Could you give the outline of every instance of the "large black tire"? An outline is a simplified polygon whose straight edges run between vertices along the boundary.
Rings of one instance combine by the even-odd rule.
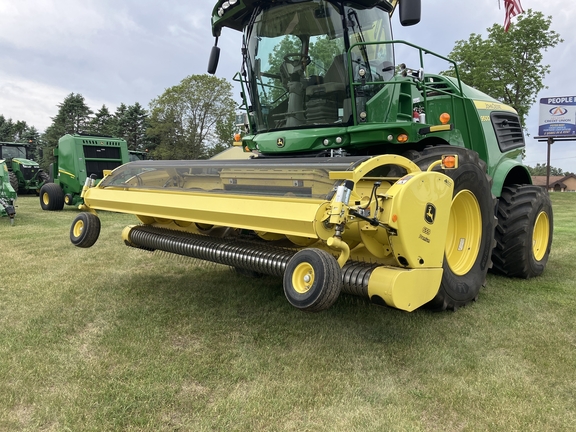
[[[547,191],[540,187],[531,185],[513,185],[504,187],[498,203],[498,208],[497,212],[498,224],[496,231],[496,247],[493,252],[494,271],[510,277],[529,278],[541,275],[544,270],[548,260],[551,248],[553,233],[553,218],[552,205]]]
[[[40,190],[43,184],[50,182],[50,181],[49,177],[47,173],[43,171],[40,171],[38,174],[38,181],[40,185],[40,188],[36,189],[35,192],[38,197],[40,194]]]
[[[43,210],[54,211],[59,211],[63,209],[64,205],[64,194],[60,186],[54,183],[45,183],[40,190],[40,205]]]
[[[443,266],[443,275],[438,294],[425,306],[434,310],[455,310],[476,300],[481,287],[485,285],[487,273],[492,264],[491,260],[496,222],[494,215],[496,200],[491,192],[492,180],[486,173],[486,164],[481,160],[476,152],[460,147],[444,145],[426,148],[421,152],[410,152],[406,155],[422,169],[426,169],[444,154],[458,154],[459,167],[455,169],[447,169],[442,172],[454,181],[454,191]]]
[[[17,194],[19,191],[19,183],[16,175],[14,172],[10,171],[9,174],[9,179],[11,187],[12,187]]]
[[[89,248],[96,242],[99,236],[101,225],[99,218],[95,215],[87,212],[82,212],[74,220],[70,229],[70,240],[75,246],[83,248]]]
[[[44,183],[49,183],[51,182],[50,177],[45,171],[40,171],[38,174],[38,178],[39,182]]]
[[[342,271],[336,259],[326,251],[314,248],[308,248],[297,252],[289,261],[286,268],[283,282],[285,295],[289,302],[298,309],[310,312],[318,312],[326,309],[333,305],[338,298],[342,288]]]

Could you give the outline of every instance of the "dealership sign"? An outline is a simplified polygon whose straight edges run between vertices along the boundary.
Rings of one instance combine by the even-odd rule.
[[[561,137],[576,137],[576,96],[566,96],[562,97],[540,98],[539,125],[538,136]]]

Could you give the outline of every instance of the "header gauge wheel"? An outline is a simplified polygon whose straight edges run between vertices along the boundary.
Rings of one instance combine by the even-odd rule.
[[[78,215],[73,222],[70,231],[70,240],[75,246],[83,248],[89,248],[96,242],[99,236],[101,225],[99,218],[95,215],[91,213],[83,212]]]
[[[305,311],[316,312],[327,309],[337,300],[342,288],[342,273],[337,261],[332,255],[322,249],[311,248],[298,251],[288,263],[284,275],[284,290],[286,297],[291,304],[297,308]]]

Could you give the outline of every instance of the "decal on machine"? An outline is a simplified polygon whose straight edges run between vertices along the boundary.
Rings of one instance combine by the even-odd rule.
[[[431,225],[434,224],[436,213],[436,207],[431,203],[427,203],[424,218],[427,223]]]

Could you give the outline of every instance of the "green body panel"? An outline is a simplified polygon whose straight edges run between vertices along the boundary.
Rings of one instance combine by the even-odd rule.
[[[12,187],[10,183],[9,174],[8,168],[5,160],[0,159],[0,217],[9,216],[9,212],[12,212],[14,209],[14,202],[17,197],[17,193]]]
[[[65,195],[69,195],[73,198],[67,203],[71,205],[76,205],[82,202],[81,192],[87,178],[92,175],[97,184],[103,177],[103,170],[112,170],[129,161],[129,153],[126,141],[120,138],[79,135],[71,135],[67,134],[60,138],[57,147],[54,151],[55,161],[52,169],[55,183],[60,185]]]

